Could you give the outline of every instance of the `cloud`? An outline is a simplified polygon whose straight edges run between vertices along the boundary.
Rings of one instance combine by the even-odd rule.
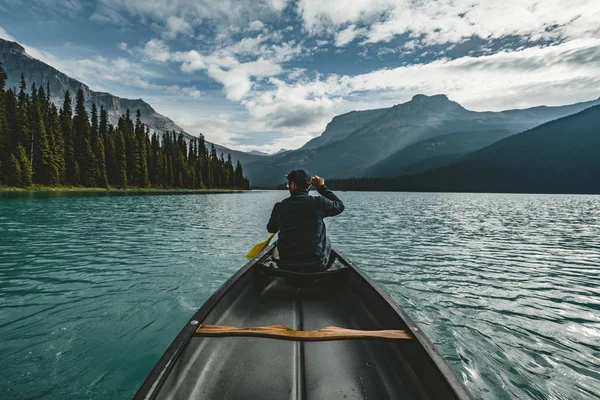
[[[358,28],[354,25],[351,25],[346,28],[340,31],[335,34],[335,43],[336,47],[343,47],[355,40],[356,37],[363,35],[366,29],[362,28]]]
[[[120,42],[122,43],[119,43],[118,47],[120,48],[118,49],[124,50],[124,51],[128,49],[128,44],[125,42]]]
[[[182,34],[190,36],[194,36],[194,30],[190,24],[184,19],[179,17],[173,16],[169,16],[167,19],[164,27],[161,27],[161,34],[163,38],[168,39],[174,39],[178,34]]]
[[[461,42],[472,37],[477,37],[487,40],[491,40],[509,36],[521,36],[533,41],[542,39],[559,41],[587,37],[597,37],[600,32],[600,2],[593,0],[582,0],[574,2],[565,0],[549,0],[542,3],[537,0],[507,0],[502,2],[479,0],[444,0],[434,1],[390,0],[359,0],[344,2],[323,2],[319,0],[299,0],[297,9],[307,30],[313,34],[321,34],[325,32],[333,32],[340,36],[342,26],[361,24],[367,28],[362,44],[388,42],[398,35],[407,34],[416,39],[423,46],[436,44]]]
[[[216,65],[209,66],[208,71],[208,75],[216,81],[223,84],[226,96],[229,100],[238,101],[242,99],[252,88],[253,84],[251,78],[256,77],[266,77],[278,75],[283,71],[279,65],[271,61],[260,59],[261,60],[238,64],[226,70]]]
[[[157,23],[162,26],[167,26],[169,18],[177,18],[185,20],[191,27],[198,27],[204,24],[211,24],[218,29],[225,29],[232,25],[246,26],[249,21],[258,20],[264,21],[277,19],[287,3],[285,0],[199,0],[195,1],[181,0],[155,0],[151,1],[143,0],[99,0],[94,15],[97,20],[104,19],[107,23],[115,19],[114,15],[125,14],[131,17],[152,23]]]
[[[171,58],[171,54],[168,46],[162,41],[158,39],[152,39],[145,43],[144,47],[141,49],[141,53],[149,59],[163,63],[167,61]]]
[[[267,40],[267,36],[259,35],[253,38],[245,38],[235,44],[223,47],[206,56],[195,50],[184,52],[171,52],[169,46],[157,39],[150,40],[138,51],[146,57],[162,63],[169,61],[181,63],[181,71],[191,73],[201,70],[206,70],[209,77],[222,84],[227,99],[234,101],[239,101],[254,87],[254,78],[263,78],[275,76],[281,74],[284,70],[278,63],[289,59],[300,51],[300,47],[293,44],[285,43],[281,45],[263,46],[263,42]],[[255,60],[246,62],[239,62],[236,57],[240,55],[252,55],[259,58]]]
[[[294,83],[275,78],[268,79],[272,89],[250,92],[242,102],[248,111],[253,122],[262,124],[264,130],[280,130],[283,138],[288,136],[310,138],[321,132],[333,116],[356,109],[368,109],[391,106],[408,100],[417,93],[432,94],[444,93],[468,108],[480,111],[530,107],[541,105],[562,105],[597,98],[600,94],[600,39],[582,39],[552,46],[527,48],[517,51],[505,51],[481,57],[464,57],[452,60],[444,59],[428,63],[410,65],[394,68],[386,68],[355,76],[333,75],[308,80],[304,77]],[[279,142],[255,148],[270,151],[277,147],[294,148],[289,141],[286,146]]]
[[[264,23],[259,20],[253,20],[255,21],[251,21],[248,25],[249,30],[252,31],[261,31],[265,30],[266,27]]]

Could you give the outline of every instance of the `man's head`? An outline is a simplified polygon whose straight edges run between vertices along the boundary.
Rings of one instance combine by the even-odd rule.
[[[310,185],[311,179],[312,179],[310,175],[306,170],[302,169],[298,169],[296,170],[292,170],[287,176],[288,184],[288,188],[291,194],[299,192],[307,192]]]

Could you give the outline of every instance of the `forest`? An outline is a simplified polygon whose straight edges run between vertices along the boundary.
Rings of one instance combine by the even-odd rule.
[[[50,84],[37,86],[34,82],[29,89],[22,74],[18,90],[10,88],[5,90],[7,75],[0,64],[0,187],[56,187],[194,189],[249,189],[249,180],[244,177],[243,168],[239,160],[234,167],[230,154],[226,158],[218,154],[213,144],[208,151],[203,136],[189,140],[180,132],[153,132],[141,122],[141,115],[138,109],[133,119],[129,109],[120,117],[116,126],[110,123],[107,111],[101,106],[99,110],[94,103],[89,114],[85,106],[84,91],[80,88],[76,95],[74,109],[71,92],[65,91],[61,108],[56,107],[51,100]]]

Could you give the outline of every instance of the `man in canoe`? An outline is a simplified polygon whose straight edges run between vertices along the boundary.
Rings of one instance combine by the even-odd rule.
[[[325,185],[324,179],[318,176],[311,177],[307,171],[303,169],[290,171],[287,177],[290,196],[282,201],[275,204],[267,228],[268,232],[273,233],[279,232],[277,247],[280,259],[281,268],[302,272],[315,272],[327,269],[332,245],[326,235],[326,229],[323,218],[338,215],[344,210],[344,203],[330,190]],[[311,183],[321,196],[312,196],[308,194]]]

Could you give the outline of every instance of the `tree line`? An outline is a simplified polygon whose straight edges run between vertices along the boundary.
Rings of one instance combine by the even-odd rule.
[[[74,109],[70,92],[65,91],[62,107],[58,108],[52,103],[49,82],[46,88],[32,84],[29,91],[23,74],[20,79],[19,91],[11,89],[5,90],[7,75],[0,64],[0,186],[28,187],[34,184],[50,186],[170,188],[182,188],[195,189],[206,188],[249,189],[249,180],[244,177],[242,165],[238,160],[234,168],[230,153],[225,160],[222,154],[218,156],[214,144],[208,151],[203,136],[185,141],[183,133],[165,132],[159,136],[142,123],[140,110],[136,110],[135,121],[128,110],[120,117],[116,126],[109,122],[107,110],[91,105],[91,116],[86,108],[84,93],[81,88],[77,91]]]

